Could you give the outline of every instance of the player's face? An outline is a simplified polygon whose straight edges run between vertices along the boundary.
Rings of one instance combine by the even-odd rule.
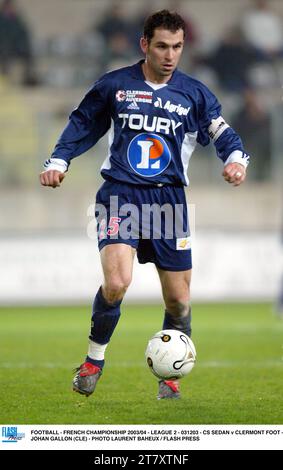
[[[154,32],[154,36],[149,43],[145,38],[141,38],[141,47],[146,56],[145,71],[148,76],[147,78],[155,81],[164,82],[168,81],[176,68],[180,59],[183,50],[184,42],[184,34],[182,29],[175,32],[172,32],[166,29],[156,28]]]

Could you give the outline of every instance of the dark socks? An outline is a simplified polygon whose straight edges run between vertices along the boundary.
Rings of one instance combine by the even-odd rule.
[[[101,345],[109,343],[111,337],[119,320],[121,312],[120,311],[120,307],[122,300],[120,300],[110,305],[103,296],[101,286],[98,291],[94,300],[93,307],[91,326],[91,330],[89,338],[92,341]],[[91,358],[87,356],[87,361],[101,368],[102,368],[104,364],[104,360],[96,360]]]
[[[163,326],[163,329],[175,329],[181,331],[190,337],[191,335],[191,308],[190,306],[188,315],[181,317],[176,316],[171,314],[166,310],[165,311]]]

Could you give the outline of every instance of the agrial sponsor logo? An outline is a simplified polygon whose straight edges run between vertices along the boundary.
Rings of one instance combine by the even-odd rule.
[[[169,111],[170,113],[175,112],[180,116],[187,116],[190,110],[190,107],[186,108],[179,104],[176,105],[170,102],[172,101],[168,100],[167,100],[165,104],[163,105],[161,98],[158,97],[154,104],[155,107],[163,109]]]

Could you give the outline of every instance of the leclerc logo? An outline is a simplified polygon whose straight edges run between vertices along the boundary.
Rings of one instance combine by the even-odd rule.
[[[167,144],[163,138],[155,134],[147,133],[136,135],[135,137],[131,142],[128,148],[128,160],[131,167],[138,174],[145,177],[153,177],[162,173],[168,166],[171,160],[171,154]]]

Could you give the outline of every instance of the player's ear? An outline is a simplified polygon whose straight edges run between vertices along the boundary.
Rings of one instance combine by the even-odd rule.
[[[140,40],[140,46],[143,53],[146,54],[148,47],[148,42],[146,38],[142,37]]]

